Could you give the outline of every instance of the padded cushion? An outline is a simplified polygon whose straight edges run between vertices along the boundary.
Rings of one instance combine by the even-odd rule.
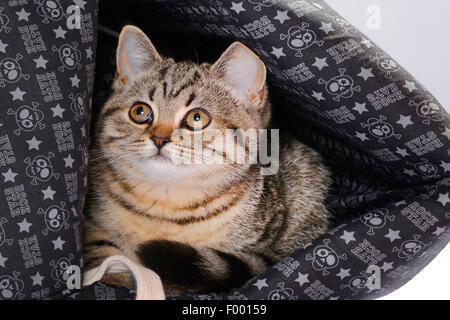
[[[201,58],[214,59],[232,40],[242,41],[260,55],[266,64],[275,116],[301,139],[321,152],[334,173],[334,186],[327,203],[336,220],[334,229],[276,265],[261,276],[230,292],[205,295],[169,295],[168,298],[227,299],[362,299],[381,297],[404,284],[432,260],[449,241],[450,205],[449,116],[425,88],[406,71],[391,60],[389,56],[320,0],[268,1],[245,0],[241,1],[109,0],[100,2],[100,22],[117,32],[124,23],[136,24],[148,32],[158,48],[177,58],[196,57],[190,43],[198,50]],[[7,90],[0,90],[1,100],[9,102],[0,109],[1,172],[5,181],[1,205],[2,225],[0,235],[0,276],[16,285],[15,298],[133,299],[134,293],[124,288],[98,283],[80,290],[67,290],[54,270],[66,258],[73,264],[80,265],[79,219],[85,191],[83,153],[89,133],[86,122],[89,117],[79,117],[70,106],[79,92],[87,104],[91,96],[92,64],[89,47],[95,52],[96,7],[92,1],[84,5],[81,30],[68,30],[62,20],[44,22],[37,4],[17,5],[11,2],[2,11],[0,30],[5,48],[0,44],[0,59],[25,57],[19,61],[24,76],[16,82],[3,81]],[[100,33],[95,86],[94,109],[98,110],[107,95],[114,71],[114,50],[117,39],[108,33]],[[62,68],[57,49],[74,41],[81,53],[80,69]],[[33,107],[41,123],[30,131],[20,130],[15,118],[21,106]],[[35,172],[26,169],[39,154],[51,161],[55,174],[48,180],[35,178]],[[68,218],[62,228],[54,231],[45,224],[45,214],[51,206],[63,206]],[[364,285],[368,278],[371,264],[379,267],[381,289],[371,290]],[[62,95],[61,100],[46,98],[57,93],[55,82],[40,76],[48,73],[54,72]],[[71,129],[72,145],[67,130],[57,130],[67,121]],[[34,27],[44,39],[45,49],[39,46]],[[37,67],[40,55],[48,62],[45,67]],[[77,191],[73,187],[73,173],[76,173]],[[43,142],[36,149],[33,137]],[[36,42],[30,42],[24,26]],[[26,51],[34,46],[37,51]]]
[[[81,29],[74,24],[72,3],[67,2],[53,8],[53,16],[42,1],[26,4],[16,1],[4,1],[0,10],[0,99],[2,103],[0,110],[0,179],[1,183],[0,212],[0,299],[40,299],[58,296],[66,289],[63,272],[68,265],[80,266],[81,260],[80,221],[87,181],[89,119],[95,66],[97,5],[94,0],[81,6]]]

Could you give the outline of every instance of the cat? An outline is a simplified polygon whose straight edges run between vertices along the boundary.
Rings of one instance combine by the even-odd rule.
[[[240,42],[232,43],[214,64],[196,64],[192,62],[176,62],[159,54],[147,36],[137,27],[125,26],[120,34],[117,52],[117,70],[112,93],[101,111],[96,129],[97,140],[91,151],[89,205],[83,225],[83,239],[85,271],[97,266],[109,255],[121,254],[155,271],[161,278],[166,292],[223,292],[242,284],[327,231],[330,226],[330,215],[324,202],[333,179],[320,154],[287,134],[280,134],[279,169],[274,175],[263,175],[261,163],[221,163],[181,164],[174,161],[181,150],[190,156],[193,152],[192,142],[186,142],[174,133],[181,131],[185,137],[214,130],[221,132],[227,129],[240,130],[269,128],[271,109],[268,97],[265,65],[254,52]],[[127,274],[105,275],[105,281],[130,287],[134,284]],[[202,142],[202,149],[219,148],[212,142]],[[225,156],[227,146],[217,152]],[[233,139],[232,148],[238,143]]]

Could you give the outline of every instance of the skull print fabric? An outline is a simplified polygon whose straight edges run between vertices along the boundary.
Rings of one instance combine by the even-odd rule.
[[[123,23],[135,23],[145,30],[155,28],[177,35],[164,40],[173,42],[176,37],[203,36],[227,44],[236,40],[244,43],[259,55],[267,67],[273,107],[282,109],[288,125],[303,141],[322,153],[334,174],[334,184],[327,203],[337,222],[329,232],[276,264],[264,274],[229,292],[198,295],[172,294],[169,299],[258,299],[281,300],[305,299],[322,300],[345,299],[372,299],[388,294],[408,281],[431,261],[450,240],[450,118],[442,106],[423,86],[394,60],[321,0],[241,0],[237,1],[109,0],[100,2],[100,13],[120,12],[122,16],[111,17],[109,27],[117,32]],[[79,290],[67,290],[66,285],[68,265],[80,265],[79,223],[86,184],[85,175],[88,164],[87,146],[92,98],[97,109],[107,96],[115,67],[112,63],[116,38],[100,33],[95,89],[93,93],[97,10],[94,1],[66,0],[9,1],[0,8],[0,92],[4,105],[0,112],[0,178],[4,179],[0,224],[0,299],[134,299],[134,291],[100,282]],[[66,26],[69,4],[80,5],[82,14],[80,29],[69,30]],[[145,19],[132,19],[145,11]]]
[[[290,119],[289,124],[301,139],[322,153],[334,173],[335,182],[327,203],[337,220],[335,227],[326,234],[275,265],[265,274],[230,292],[207,295],[169,295],[173,299],[188,298],[205,299],[370,299],[385,295],[408,281],[436,255],[449,240],[450,206],[449,191],[450,151],[450,123],[448,114],[429,92],[388,54],[378,47],[330,8],[324,1],[305,0],[275,1],[167,1],[134,1],[138,12],[153,12],[157,22],[151,25],[139,24],[143,16],[130,14],[127,18],[128,22],[136,23],[146,31],[156,27],[171,34],[171,39],[184,35],[209,39],[221,39],[226,44],[236,40],[244,43],[257,53],[267,66],[273,109],[284,108],[280,115]],[[98,68],[112,74],[114,67],[99,62]],[[102,51],[102,55],[113,57],[114,44],[108,53]],[[380,277],[379,287],[372,287],[375,282],[374,274]],[[106,35],[99,43],[115,41]],[[114,1],[110,5],[120,8],[121,1]],[[107,95],[103,92],[96,91],[97,99]],[[105,10],[109,5],[100,4]]]
[[[80,221],[87,181],[86,177],[87,169],[84,151],[88,148],[89,126],[87,120],[90,112],[95,59],[97,5],[95,1],[43,0],[1,1],[0,6],[0,97],[2,104],[0,111],[0,180],[1,184],[0,207],[0,300],[21,299],[48,299],[70,295],[66,283],[68,265],[81,266]],[[79,6],[79,27],[70,25],[71,6]]]

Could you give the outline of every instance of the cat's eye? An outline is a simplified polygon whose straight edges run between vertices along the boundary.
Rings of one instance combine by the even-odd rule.
[[[184,126],[191,130],[200,130],[205,128],[210,124],[211,120],[211,119],[207,111],[202,109],[197,108],[189,111],[186,115],[183,121]]]
[[[129,115],[132,121],[138,124],[151,123],[153,120],[153,112],[150,106],[144,103],[140,102],[134,104],[131,108],[129,112]]]

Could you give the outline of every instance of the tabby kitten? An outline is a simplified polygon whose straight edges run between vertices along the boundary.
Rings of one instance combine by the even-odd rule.
[[[260,164],[213,163],[193,164],[178,164],[175,160],[180,150],[189,155],[193,146],[174,132],[182,132],[185,137],[212,130],[267,128],[270,120],[270,106],[267,95],[265,64],[248,48],[240,42],[233,43],[213,65],[178,62],[160,56],[146,35],[137,27],[127,26],[121,32],[117,52],[117,73],[112,95],[103,108],[97,130],[97,142],[92,151],[90,203],[88,217],[84,223],[84,243],[85,269],[88,270],[100,264],[106,257],[117,254],[124,255],[158,273],[167,292],[188,291],[194,292],[225,291],[241,284],[325,232],[329,226],[329,215],[324,203],[331,180],[329,172],[316,152],[290,136],[282,135],[280,141],[279,171],[273,175],[262,175]],[[126,274],[106,276],[105,281],[131,286],[130,280]],[[220,148],[213,142],[201,142],[204,149]],[[216,151],[225,156],[228,150],[226,146]]]

